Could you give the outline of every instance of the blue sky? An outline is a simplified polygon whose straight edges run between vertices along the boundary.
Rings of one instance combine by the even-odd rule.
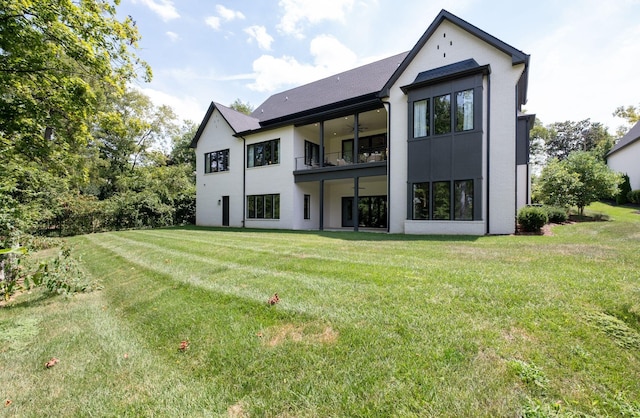
[[[118,10],[119,15],[133,17],[142,36],[138,55],[152,66],[154,77],[152,82],[135,84],[158,104],[168,104],[184,119],[200,122],[210,102],[214,101],[227,105],[238,99],[257,107],[271,94],[411,49],[439,12],[443,8],[531,56],[528,113],[534,113],[546,124],[558,121],[590,119],[605,124],[612,134],[624,121],[611,115],[617,106],[640,105],[640,0],[539,0],[535,2],[472,0],[431,1],[427,0],[200,0],[122,0]]]

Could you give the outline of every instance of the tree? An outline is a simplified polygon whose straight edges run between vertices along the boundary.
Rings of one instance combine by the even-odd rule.
[[[593,152],[574,151],[564,160],[553,159],[543,170],[539,182],[542,199],[544,203],[557,206],[577,206],[581,215],[583,215],[585,206],[600,199],[614,197],[618,192],[618,185],[621,180],[620,175],[609,169]]]
[[[254,108],[249,102],[245,103],[243,103],[238,97],[230,106],[230,108],[242,113],[249,115],[253,112]]]
[[[169,164],[173,165],[176,164],[188,164],[191,168],[193,173],[196,169],[196,163],[195,152],[191,147],[191,143],[198,129],[198,125],[192,121],[186,120],[183,123],[180,129],[180,133],[172,138],[173,144],[172,150],[169,156]]]
[[[167,106],[155,106],[149,97],[137,90],[131,89],[126,91],[123,95],[112,97],[109,110],[101,113],[93,132],[93,137],[95,141],[92,145],[98,148],[102,164],[98,164],[101,184],[99,196],[105,199],[115,192],[115,186],[119,177],[128,175],[133,172],[136,167],[157,160],[155,151],[161,150],[169,153],[167,144],[178,132],[175,113]]]
[[[32,0],[28,1],[0,0],[0,84],[2,91],[0,98],[0,136],[4,138],[3,145],[5,153],[8,148],[44,162],[49,161],[51,153],[64,148],[78,149],[86,144],[91,118],[95,114],[102,90],[123,91],[127,82],[137,77],[140,69],[147,80],[152,74],[147,64],[139,60],[132,52],[139,38],[135,23],[130,17],[121,22],[117,19],[115,6],[120,1],[94,0],[77,1],[65,0]]]
[[[618,137],[622,137],[628,132],[629,128],[635,124],[640,121],[640,103],[637,107],[629,105],[628,107],[621,106],[615,109],[613,116],[619,117],[626,120],[629,126],[619,126],[616,133]]]
[[[613,116],[619,117],[627,120],[630,125],[632,125],[640,121],[640,105],[637,107],[629,105],[628,107],[620,106],[614,111]]]

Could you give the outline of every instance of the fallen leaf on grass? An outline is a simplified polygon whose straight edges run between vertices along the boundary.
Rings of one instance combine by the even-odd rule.
[[[184,352],[185,351],[189,348],[189,342],[188,340],[184,340],[180,342],[179,350]]]
[[[277,293],[273,293],[275,294],[270,298],[269,297],[268,303],[269,305],[273,305],[277,304],[280,300],[280,299]]]
[[[55,357],[45,363],[45,367],[48,368],[50,368],[56,365],[59,361],[59,359],[55,358]]]
[[[11,405],[12,403],[13,402],[9,399],[5,400],[4,406],[7,407]]]
[[[129,355],[128,357],[128,353],[125,353],[124,356],[125,359],[128,359]]]

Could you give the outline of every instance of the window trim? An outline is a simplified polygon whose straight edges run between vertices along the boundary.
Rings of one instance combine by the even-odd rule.
[[[260,194],[258,195],[247,195],[246,199],[247,205],[247,219],[258,220],[280,220],[280,194]],[[267,207],[271,208],[270,213],[267,215]]]
[[[230,158],[230,149],[226,149],[220,150],[204,153],[204,173],[207,174],[230,171],[230,166],[229,162]],[[216,169],[212,171],[211,166],[212,158],[215,153],[216,157],[215,159],[216,163]],[[220,158],[219,154],[223,153],[223,164],[226,169],[219,169],[220,165]]]
[[[280,138],[269,140],[246,145],[246,156],[247,154],[246,168],[253,168],[280,164]],[[258,158],[256,151],[259,147],[262,147],[262,157],[265,161],[260,164],[257,164]],[[275,158],[267,159],[267,154],[268,152],[270,157],[275,155]]]
[[[422,221],[460,221],[464,222],[478,220],[476,217],[475,206],[476,201],[475,194],[475,185],[476,179],[460,179],[456,180],[420,181],[411,183],[411,220]],[[456,185],[465,182],[469,182],[470,198],[471,198],[469,212],[470,210],[471,218],[462,218],[458,217],[458,203],[456,197]],[[434,216],[436,212],[436,183],[448,183],[448,218],[437,218]],[[427,198],[426,217],[417,217],[415,207],[417,198],[415,193],[418,185],[426,185],[426,195],[424,198]],[[421,186],[422,190],[425,186]]]

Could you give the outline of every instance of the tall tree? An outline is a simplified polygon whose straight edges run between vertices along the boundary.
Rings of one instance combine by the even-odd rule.
[[[619,126],[617,129],[616,134],[618,137],[622,137],[627,133],[631,126],[635,125],[640,119],[640,103],[637,107],[632,105],[626,106],[620,106],[613,111],[613,116],[619,117],[626,120],[628,125]]]
[[[149,97],[134,89],[129,89],[122,95],[113,97],[108,111],[101,112],[93,134],[95,141],[94,145],[99,149],[99,155],[103,162],[99,164],[100,170],[101,190],[99,195],[102,199],[108,197],[116,191],[116,182],[121,177],[131,174],[137,166],[144,165],[157,160],[156,151],[161,151],[164,147],[167,154],[169,145],[164,146],[179,132],[175,113],[167,106],[154,106]]]
[[[133,54],[140,36],[131,17],[119,21],[115,12],[120,0],[0,0],[0,224],[0,237],[3,232],[3,225],[17,222],[16,216],[21,216],[9,202],[27,206],[38,203],[40,181],[23,181],[22,169],[28,168],[49,185],[51,177],[56,179],[56,187],[74,186],[83,182],[86,176],[83,151],[90,137],[90,130],[105,94],[117,94],[125,90],[126,83],[139,76],[150,80],[151,69]]]
[[[543,202],[553,205],[562,206],[577,206],[582,216],[585,206],[599,199],[615,197],[618,192],[618,185],[621,181],[621,176],[608,168],[606,164],[591,152],[579,151],[574,151],[564,160],[553,159],[543,170],[539,183]]]
[[[600,149],[599,154],[603,157],[613,144],[613,141],[606,128],[600,123],[592,123],[589,118],[578,122],[569,121],[553,123],[547,127],[546,145],[546,151],[549,158],[556,158],[560,160],[565,160],[573,151],[588,151]]]

